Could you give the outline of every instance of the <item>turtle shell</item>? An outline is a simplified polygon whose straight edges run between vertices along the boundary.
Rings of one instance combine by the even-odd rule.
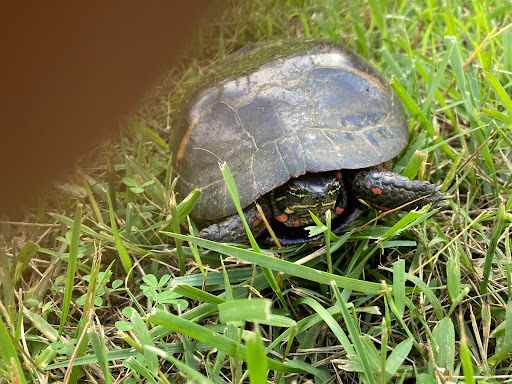
[[[255,45],[229,57],[199,83],[183,106],[171,139],[171,149],[175,155],[175,171],[178,177],[177,189],[184,197],[194,188],[202,189],[203,195],[192,213],[195,218],[214,220],[236,213],[219,168],[219,161],[226,161],[233,175],[239,192],[242,207],[246,207],[260,197],[293,178],[304,174],[343,169],[356,169],[377,165],[397,156],[408,144],[408,131],[400,101],[375,67],[343,45],[331,41],[309,40],[284,40]]]

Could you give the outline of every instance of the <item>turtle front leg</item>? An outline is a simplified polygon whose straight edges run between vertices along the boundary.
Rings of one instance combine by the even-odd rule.
[[[403,206],[402,210],[411,210],[431,203],[435,205],[448,197],[439,192],[440,187],[425,181],[412,181],[405,177],[396,173],[387,171],[377,168],[369,168],[356,171],[350,176],[352,183],[352,191],[356,197],[366,202],[373,207],[380,209],[387,210],[397,208]]]
[[[238,214],[234,214],[217,224],[213,224],[200,231],[198,237],[217,242],[230,243],[248,243],[248,239],[246,231],[242,221]],[[262,233],[265,228],[265,224],[254,203],[243,211],[246,220],[254,237],[258,237]],[[261,198],[257,201],[260,205],[266,217],[270,219],[271,215],[271,211],[269,203],[266,199]]]

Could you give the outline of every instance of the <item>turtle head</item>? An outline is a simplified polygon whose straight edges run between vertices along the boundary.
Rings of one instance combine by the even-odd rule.
[[[275,192],[274,198],[279,208],[285,213],[290,214],[294,214],[299,217],[309,217],[309,210],[318,216],[323,216],[328,209],[334,210],[339,193],[343,190],[343,184],[341,179],[341,175],[329,172],[324,173],[308,174],[290,180],[284,185],[278,188]]]

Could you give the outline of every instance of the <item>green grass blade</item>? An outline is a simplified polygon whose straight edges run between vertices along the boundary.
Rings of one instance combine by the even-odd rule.
[[[85,355],[89,341],[87,331],[92,321],[92,317],[94,312],[94,301],[98,287],[104,285],[106,276],[108,276],[108,272],[112,266],[112,264],[108,267],[102,279],[98,280],[101,258],[98,254],[93,258],[90,277],[85,297],[86,298],[83,310],[75,332],[75,338],[77,342],[73,355],[73,359],[81,357]],[[70,379],[70,383],[73,384],[77,383],[79,379],[81,379],[84,374],[82,368],[73,364]]]
[[[491,88],[496,94],[510,114],[512,114],[512,100],[510,97],[509,92],[506,91],[501,84],[494,74],[490,72],[488,72],[484,75]]]
[[[333,273],[332,261],[331,252],[331,242],[330,238],[331,230],[331,211],[329,210],[328,209],[325,215],[326,217],[326,229],[327,227],[325,234],[326,254],[326,258],[327,262],[328,270],[329,273]]]
[[[36,314],[25,308],[24,307],[23,313],[25,318],[29,320],[41,333],[46,338],[51,342],[59,341],[65,344],[65,338],[60,336],[58,332],[54,328],[51,324],[42,317],[40,315]]]
[[[83,224],[81,226],[81,232],[82,232],[89,235],[101,240],[107,241],[113,241],[113,237],[107,235],[101,234],[97,232],[88,226],[87,226]],[[63,224],[68,226],[73,227],[73,220],[65,216],[58,214],[52,214],[50,215]]]
[[[16,263],[17,261],[15,272],[14,282],[18,281],[22,271],[26,268],[31,260],[37,253],[40,247],[35,243],[29,240],[22,248],[16,257]]]
[[[13,264],[7,255],[4,248],[0,248],[0,284],[2,288],[2,302],[4,306],[9,307],[13,306],[13,300],[14,298],[12,294],[13,287],[12,276],[12,266]]]
[[[379,366],[380,374],[380,381],[385,383],[390,380],[385,380],[386,365],[387,357],[387,351],[389,339],[389,330],[387,326],[386,319],[387,318],[383,317],[381,323],[381,337],[380,360],[380,368]],[[379,381],[379,377],[377,380]]]
[[[417,225],[425,221],[436,213],[436,211],[429,211],[429,206],[425,206],[418,211],[410,211],[388,230],[382,237],[382,239],[387,239],[397,235],[401,232],[409,228]]]
[[[499,362],[507,357],[512,350],[512,302],[508,302],[506,306],[505,317],[505,335],[502,343],[496,353],[487,360],[491,366],[496,366]]]
[[[360,1],[348,0],[348,5],[350,14],[353,21],[354,26],[354,30],[357,37],[358,47],[359,45],[358,53],[364,57],[368,59],[368,50],[366,40],[366,29],[361,17]]]
[[[78,204],[75,212],[75,216],[72,228],[72,233],[69,248],[69,255],[68,260],[66,284],[62,307],[62,315],[59,328],[59,334],[62,334],[68,315],[74,287],[74,280],[76,272],[77,257],[80,239],[80,233],[82,217],[82,205]]]
[[[500,201],[500,205],[497,214],[496,223],[492,230],[491,243],[487,250],[483,272],[484,279],[480,286],[480,292],[482,295],[486,294],[491,271],[492,264],[495,257],[496,248],[497,248],[499,240],[506,226],[506,222],[505,219],[506,215],[504,203]]]
[[[237,189],[236,184],[228,165],[224,162],[225,163],[220,164],[220,169],[229,193],[238,213],[242,221],[244,226],[251,245],[255,252],[261,253],[260,249],[245,218],[240,202],[239,194]]]
[[[465,327],[461,325],[460,330],[460,354],[462,366],[465,382],[467,384],[475,384],[473,364],[472,362],[471,355],[468,345],[468,338],[466,334]],[[464,318],[462,312],[460,312],[458,317],[459,319],[459,324],[465,324]]]
[[[434,137],[435,133],[435,130],[432,125],[428,120],[423,113],[400,83],[397,79],[393,76],[390,82],[390,85],[397,94],[403,103],[406,108],[411,114],[420,124],[423,129],[428,132],[430,137]],[[453,160],[457,157],[453,152],[445,143],[441,144],[441,150]],[[441,142],[440,137],[437,141]]]
[[[434,359],[437,366],[446,370],[446,374],[450,375],[453,373],[455,357],[455,332],[452,320],[449,318],[444,318],[437,324],[435,326],[432,332],[432,343]]]
[[[456,37],[450,36],[445,37],[445,42],[449,39],[453,39],[455,44],[455,48],[453,49],[450,61],[456,80],[461,95],[467,115],[474,119],[473,113],[473,109],[472,104],[469,98],[469,94],[467,90],[466,79],[466,73],[464,69],[458,42],[456,41]]]
[[[146,346],[154,346],[152,338],[148,330],[146,325],[136,310],[132,310],[132,314],[129,320],[132,322],[135,331],[140,341],[142,348]],[[157,355],[146,350],[146,353],[144,353],[144,357],[148,367],[149,371],[152,375],[157,376],[159,367],[158,359]]]
[[[385,18],[382,10],[378,0],[369,0],[369,4],[372,10],[372,14],[377,25],[380,30],[382,38],[382,42],[386,45],[390,44],[389,43],[388,40],[388,36],[389,36]]]
[[[209,293],[186,284],[180,284],[172,288],[172,291],[191,299],[196,300],[207,303],[216,304],[216,305],[221,304],[226,301],[221,298]]]
[[[214,242],[208,240],[170,233],[167,235],[184,240],[189,241],[202,247],[208,249],[234,257],[272,270],[285,273],[323,284],[329,284],[333,279],[339,287],[361,292],[379,294],[381,289],[381,285],[377,283],[368,282],[340,276],[321,271],[301,265],[296,264],[269,256],[242,249],[228,245]]]
[[[404,313],[405,309],[405,260],[401,259],[393,264],[393,294],[394,300],[398,314],[402,317]]]
[[[447,50],[444,54],[443,60],[441,62],[437,70],[436,75],[432,78],[430,83],[428,87],[428,92],[422,107],[422,113],[425,115],[429,115],[430,108],[436,92],[440,86],[441,80],[444,74],[456,43],[456,40],[452,37],[445,37],[445,43],[447,46]]]
[[[174,233],[180,233],[180,225],[177,207],[176,204],[176,198],[173,192],[170,199],[170,208],[172,219],[172,225]],[[179,267],[180,273],[182,276],[186,274],[186,269],[184,256],[181,239],[175,241],[176,252],[178,260]]]
[[[259,322],[269,320],[272,302],[268,299],[256,298],[255,299],[235,300],[227,301],[218,305],[219,311],[219,318],[222,323],[235,322],[243,321],[244,322],[250,321],[251,322]]]
[[[110,197],[108,197],[108,204],[110,216],[110,224],[112,231],[114,240],[119,256],[121,262],[124,269],[126,273],[131,279],[133,278],[132,269],[133,265],[130,257],[123,242],[119,233],[115,216],[114,211]]]
[[[247,361],[247,350],[245,346],[239,345],[234,341],[220,334],[215,333],[208,329],[192,322],[164,311],[155,309],[147,316],[147,320],[152,323],[157,324],[173,329],[177,332],[183,333],[197,340],[209,345],[213,346],[222,352],[230,356],[237,356],[244,361]],[[295,363],[280,363],[271,359],[267,358],[268,368],[285,372],[290,372],[303,373],[308,372],[317,376],[321,376],[316,368],[310,367],[304,372],[304,364],[299,368],[292,366]]]
[[[401,84],[397,78],[393,76],[390,82],[390,85],[397,94],[401,100],[405,107],[409,112],[420,124],[423,129],[428,132],[429,136],[432,137],[435,135],[435,130],[427,119],[423,113]]]
[[[168,150],[168,146],[166,142],[158,135],[158,133],[146,126],[144,126],[144,131],[145,135],[157,144],[163,149],[167,151]]]
[[[364,376],[367,383],[376,384],[376,383],[368,356],[360,337],[360,334],[354,320],[349,312],[346,304],[342,297],[338,287],[335,281],[331,281],[331,286],[332,290],[335,294],[337,302],[341,309],[341,313],[352,340],[355,351],[363,369]]]
[[[407,279],[414,283],[425,295],[428,299],[433,308],[436,315],[439,320],[443,319],[445,316],[445,312],[438,299],[431,289],[421,280],[417,277],[408,273],[405,274]]]
[[[13,343],[13,341],[5,324],[8,322],[0,322],[0,345],[2,346],[0,349],[0,356],[7,369],[11,379],[14,384],[15,382],[24,384],[26,381],[22,367],[18,358],[16,346]]]
[[[147,368],[147,367],[140,362],[134,357],[133,356],[123,361],[123,366],[138,373],[141,376],[146,379],[149,384],[159,384],[161,383],[157,382],[151,373]]]
[[[110,371],[108,363],[107,356],[108,350],[105,343],[105,336],[101,327],[96,328],[91,328],[87,331],[88,335],[90,341],[97,359],[99,365],[105,379],[105,384],[111,384],[113,381]]]
[[[405,360],[408,356],[412,348],[413,344],[413,339],[406,339],[396,346],[388,357],[386,361],[385,370],[385,382],[389,382],[391,379],[402,365]]]
[[[252,248],[258,253],[262,253],[251,231],[244,214],[241,206],[238,191],[233,177],[227,164],[225,162],[220,165],[222,174],[232,200],[243,223]],[[288,311],[288,307],[280,288],[274,276],[268,268],[261,266],[263,273],[268,280],[271,287],[276,294],[284,308]]]
[[[259,328],[257,328],[255,332],[251,335],[247,341],[247,353],[248,351],[247,363],[249,374],[250,384],[267,384],[267,360],[265,352],[265,348]]]
[[[205,279],[207,278],[207,274],[203,265],[202,260],[196,245],[191,243],[189,243],[189,247],[191,251],[195,261],[200,271],[204,278]],[[190,234],[193,238],[195,235],[194,228],[191,222],[190,217],[187,216],[187,220]]]
[[[450,298],[453,302],[459,295],[461,291],[461,275],[459,258],[450,251],[450,255],[446,264],[447,282],[448,293]]]
[[[473,364],[472,365],[471,357],[467,342],[467,339],[465,339],[460,341],[460,352],[462,365],[464,376],[465,384],[475,384]]]
[[[195,369],[175,358],[170,354],[158,348],[151,346],[146,345],[144,348],[148,353],[151,353],[165,359],[169,362],[177,367],[181,373],[185,374],[193,383],[210,384],[215,384],[216,382],[203,375]]]
[[[349,339],[343,330],[338,323],[330,313],[316,301],[311,298],[302,298],[297,301],[297,304],[305,304],[311,307],[323,320],[329,327],[345,350],[348,355],[354,355],[355,351]]]
[[[195,205],[202,195],[202,191],[194,189],[187,195],[188,196],[177,205],[177,209],[179,213],[179,222],[183,222],[190,213]]]
[[[408,163],[405,169],[401,174],[407,177],[412,180],[415,179],[415,178],[418,173],[420,169],[425,163],[427,159],[427,154],[419,151],[415,151],[415,152]]]

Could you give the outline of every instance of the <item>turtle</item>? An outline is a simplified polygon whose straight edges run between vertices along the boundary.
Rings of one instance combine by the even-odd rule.
[[[282,244],[304,243],[314,239],[305,228],[313,223],[311,212],[324,221],[328,209],[331,213],[333,231],[339,231],[368,209],[360,200],[378,209],[394,209],[405,205],[408,210],[428,204],[438,204],[447,197],[440,192],[440,187],[425,181],[412,181],[405,177],[381,168],[382,164],[398,156],[408,144],[409,134],[401,101],[374,66],[344,45],[336,42],[314,39],[289,39],[253,44],[226,58],[197,84],[186,98],[173,131],[170,148],[175,153],[174,168],[177,178],[176,191],[185,196],[195,188],[202,190],[202,196],[190,214],[196,221],[209,223],[197,236],[219,242],[246,243],[248,239],[245,229],[227,190],[219,168],[219,161],[226,162],[232,171],[246,219],[255,237],[265,237],[266,226],[255,203],[260,206]]]

